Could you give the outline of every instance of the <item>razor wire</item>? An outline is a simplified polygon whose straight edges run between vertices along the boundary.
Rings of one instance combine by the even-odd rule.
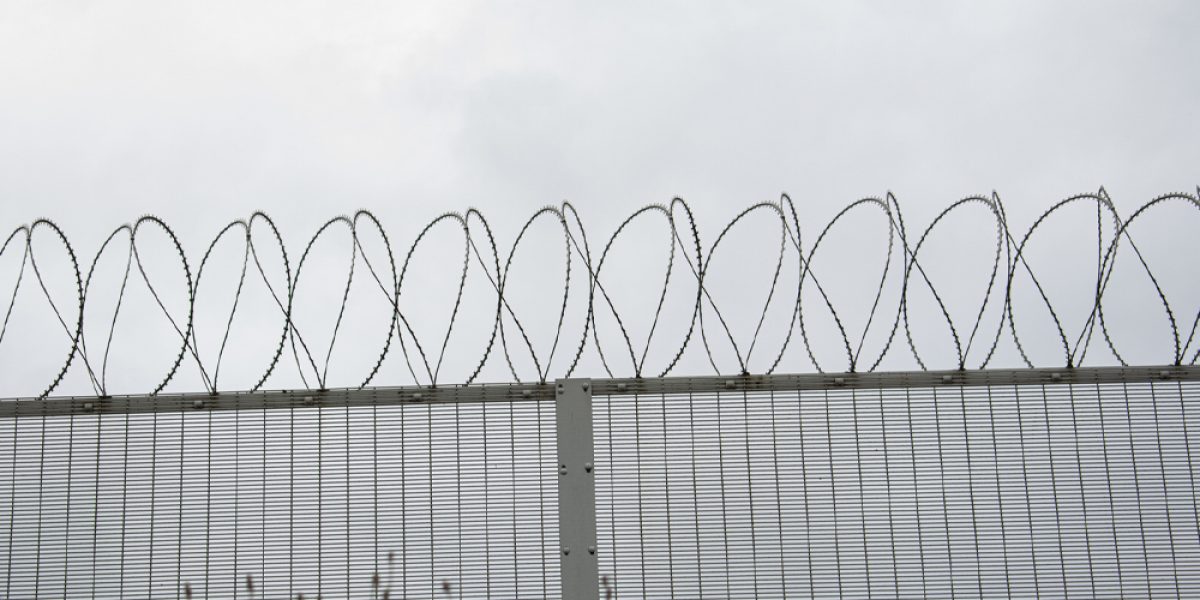
[[[1127,364],[1106,321],[1104,303],[1120,252],[1132,253],[1158,301],[1172,337],[1171,365],[1195,365],[1200,357],[1200,310],[1194,316],[1171,304],[1158,276],[1132,236],[1129,226],[1161,206],[1180,203],[1200,210],[1199,196],[1177,192],[1153,198],[1123,219],[1103,187],[1097,192],[1073,196],[1049,206],[1019,238],[1011,229],[999,194],[964,197],[941,210],[918,236],[906,227],[898,199],[890,193],[849,203],[822,228],[811,248],[804,246],[797,208],[788,194],[776,202],[758,202],[737,213],[705,249],[693,210],[683,199],[641,207],[622,220],[597,253],[582,220],[572,203],[542,207],[526,220],[506,253],[484,214],[475,209],[441,214],[424,226],[403,255],[397,254],[381,220],[368,210],[329,219],[311,237],[293,263],[276,222],[263,212],[230,222],[215,235],[198,262],[190,262],[175,231],[162,219],[149,215],[115,229],[102,243],[85,272],[66,232],[51,220],[41,219],[12,230],[0,251],[21,255],[0,328],[0,344],[16,342],[5,337],[19,295],[34,282],[61,329],[65,359],[39,396],[52,394],[77,359],[97,396],[106,396],[109,357],[121,320],[122,303],[131,284],[144,285],[177,338],[173,362],[149,394],[160,392],[175,378],[187,357],[196,363],[206,392],[218,393],[221,368],[248,278],[261,280],[276,311],[278,336],[268,363],[250,391],[260,390],[282,362],[293,361],[306,388],[325,389],[344,315],[354,309],[351,290],[356,277],[366,277],[390,309],[376,332],[378,355],[359,387],[375,382],[386,357],[397,348],[412,378],[436,387],[459,318],[468,278],[481,276],[494,296],[494,313],[475,367],[462,383],[473,383],[498,348],[514,381],[546,381],[573,375],[590,341],[605,372],[612,378],[617,357],[627,355],[634,377],[663,377],[675,370],[689,345],[698,344],[716,373],[724,372],[713,353],[719,345],[732,353],[739,374],[750,374],[750,360],[765,329],[783,331],[783,340],[763,374],[774,373],[797,338],[816,371],[874,371],[888,354],[904,346],[920,368],[987,368],[1006,330],[1026,366],[1081,366],[1092,339],[1099,335],[1121,365]],[[1079,330],[1068,330],[1062,305],[1055,306],[1027,251],[1030,240],[1044,234],[1049,218],[1070,206],[1095,206],[1096,256],[1094,291],[1085,299],[1087,312]],[[871,210],[880,212],[886,228],[886,251],[880,276],[862,331],[851,331],[846,316],[822,284],[823,246],[848,214]],[[993,250],[987,283],[971,323],[955,323],[941,282],[921,263],[928,238],[947,224],[950,214],[982,208],[994,223],[995,239],[979,239]],[[539,352],[508,291],[518,248],[539,221],[551,221],[561,233],[564,283],[549,351]],[[621,282],[621,272],[604,268],[617,242],[629,236],[631,223],[659,219],[667,252],[666,269],[642,347],[635,345],[628,314],[622,314],[609,291]],[[762,309],[719,305],[709,283],[711,263],[731,231],[766,213],[778,227],[769,266],[772,275]],[[406,280],[416,252],[435,229],[453,227],[462,234],[461,254],[443,254],[446,273],[457,273],[457,291],[446,327],[436,339],[420,338],[404,305],[414,293]],[[314,246],[338,230],[349,231],[347,262],[332,332],[323,348],[294,318]],[[232,302],[222,329],[197,331],[196,309],[212,254],[219,244],[240,242],[240,267]],[[1027,352],[1020,311],[1014,310],[1014,286],[1031,285],[1061,347],[1063,365],[1036,365]],[[100,258],[123,250],[124,268],[104,338],[98,342],[84,335],[84,316]],[[149,229],[166,235],[176,256],[187,302],[182,314],[171,312],[163,301],[164,284],[148,274],[139,245]],[[690,321],[666,365],[647,365],[650,346],[662,336],[659,326],[669,286],[682,278],[695,284],[695,295],[689,293]],[[920,348],[912,332],[930,323],[913,323],[909,310],[916,290],[930,293],[953,347],[954,364],[931,365],[927,348]],[[65,249],[74,279],[75,310],[55,301],[37,257],[42,237]],[[814,310],[830,315],[847,362],[833,367],[818,360],[809,323]],[[564,329],[574,282],[584,281],[586,312],[579,337]],[[756,325],[748,343],[736,337],[729,322],[733,310],[751,310]],[[614,321],[621,336],[616,344],[601,343],[596,320],[599,315]],[[384,258],[367,251],[361,238],[372,230],[382,240]],[[884,301],[885,283],[899,276],[899,299],[893,306]],[[215,358],[201,355],[198,338],[221,339]],[[280,254],[280,270],[265,267],[261,254],[268,247]],[[878,332],[886,338],[877,352],[865,352],[868,334]],[[794,260],[797,285],[785,289],[783,273]],[[531,361],[534,375],[519,373],[514,358]],[[768,313],[780,306],[787,319],[772,321]],[[804,302],[805,285],[820,301],[809,305]],[[984,321],[989,307],[1000,314],[996,323]],[[556,355],[565,356],[566,367],[553,368]],[[1105,242],[1106,224],[1113,236]]]

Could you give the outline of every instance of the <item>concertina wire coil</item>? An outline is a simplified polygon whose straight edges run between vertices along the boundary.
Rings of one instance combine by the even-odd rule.
[[[906,226],[895,196],[855,200],[836,214],[806,251],[794,202],[784,193],[778,202],[758,202],[738,212],[704,251],[693,211],[683,199],[641,207],[622,221],[601,249],[589,240],[577,210],[568,202],[539,209],[525,221],[505,256],[483,214],[475,209],[441,214],[422,228],[399,263],[380,219],[366,210],[328,220],[313,235],[293,266],[276,223],[261,211],[228,224],[212,239],[194,271],[174,230],[160,218],[150,215],[119,227],[106,238],[86,270],[63,228],[45,218],[13,229],[0,248],[0,258],[7,252],[21,253],[19,271],[6,303],[0,337],[3,344],[19,291],[33,280],[58,321],[68,345],[64,362],[39,396],[48,397],[59,385],[74,361],[80,360],[98,397],[107,395],[105,377],[108,355],[131,274],[142,281],[179,339],[172,364],[150,395],[160,392],[174,379],[187,355],[197,362],[206,391],[216,394],[218,374],[248,274],[260,277],[279,313],[278,338],[268,365],[251,390],[258,391],[289,353],[306,384],[324,390],[333,346],[349,304],[354,276],[367,276],[391,307],[386,339],[360,388],[371,384],[395,343],[415,380],[419,373],[434,386],[459,314],[470,265],[478,264],[495,296],[494,319],[479,361],[463,384],[475,382],[489,356],[499,348],[515,381],[522,381],[512,358],[520,351],[534,363],[537,381],[572,375],[590,339],[608,376],[614,353],[627,353],[635,377],[668,375],[697,337],[714,371],[721,373],[712,352],[714,344],[728,344],[741,374],[748,374],[749,356],[765,327],[782,326],[786,336],[765,373],[776,371],[788,346],[799,339],[817,372],[826,370],[814,353],[802,295],[810,285],[835,326],[847,359],[846,372],[875,370],[888,352],[905,346],[921,369],[930,368],[915,342],[909,316],[909,292],[921,288],[932,295],[953,343],[957,363],[940,367],[968,369],[968,353],[975,344],[982,344],[983,359],[971,368],[986,368],[1006,330],[1026,367],[1036,367],[1023,344],[1012,300],[1014,282],[1026,277],[1055,327],[1066,367],[1080,366],[1090,342],[1098,334],[1119,363],[1127,365],[1105,323],[1104,302],[1119,252],[1132,252],[1159,301],[1173,340],[1172,365],[1195,365],[1200,355],[1196,336],[1200,313],[1185,315],[1171,305],[1158,278],[1131,235],[1129,226],[1158,206],[1181,203],[1200,210],[1200,196],[1176,192],[1155,197],[1122,219],[1105,189],[1073,196],[1053,204],[1018,238],[1010,229],[999,195],[965,197],[945,207],[918,236]],[[764,212],[779,223],[779,240],[769,292],[749,345],[739,343],[705,283],[708,265],[730,232],[750,215]],[[1088,312],[1079,331],[1068,331],[1026,254],[1027,245],[1051,215],[1079,203],[1096,208],[1097,266],[1093,298],[1087,299]],[[816,257],[836,224],[852,211],[874,208],[883,212],[887,227],[887,251],[883,271],[861,336],[852,335],[821,282]],[[987,210],[995,225],[994,248],[986,291],[969,329],[959,326],[921,261],[922,247],[949,214],[973,206]],[[567,271],[551,350],[540,356],[505,293],[516,250],[536,221],[554,219],[562,231]],[[614,244],[633,222],[656,216],[666,220],[669,249],[665,275],[644,347],[638,349],[605,284],[620,278],[603,270]],[[443,338],[421,342],[400,300],[413,253],[435,227],[458,226],[465,241],[452,311]],[[301,276],[316,242],[337,228],[349,229],[351,255],[335,323],[325,356],[302,334],[293,317]],[[203,359],[196,343],[196,301],[211,255],[220,242],[241,237],[243,244],[241,270],[216,359]],[[84,331],[84,314],[98,261],[120,242],[126,243],[125,268],[102,353],[89,349]],[[171,239],[187,289],[186,315],[171,315],[137,251],[139,234],[155,228]],[[691,278],[697,285],[688,327],[673,357],[662,369],[647,369],[645,362],[673,278]],[[54,301],[38,265],[35,238],[47,236],[65,249],[74,273],[78,316]],[[573,276],[586,278],[586,315],[580,339],[563,338]],[[278,247],[286,286],[272,285],[257,249],[264,242]],[[597,312],[612,316],[624,341],[621,347],[605,349],[595,334]],[[386,252],[386,262],[369,258],[359,234],[369,229],[378,234]],[[870,328],[885,327],[886,341],[878,354],[862,355]],[[783,290],[781,275],[789,252],[797,258],[797,287]],[[901,277],[898,306],[881,305],[886,280]],[[787,303],[790,323],[764,323],[774,302]],[[574,354],[561,374],[550,373],[553,354],[565,348]],[[1001,306],[998,324],[983,323],[987,307]],[[303,373],[307,364],[315,381],[310,383]],[[1114,234],[1103,244],[1105,226]],[[572,271],[573,257],[584,267]]]

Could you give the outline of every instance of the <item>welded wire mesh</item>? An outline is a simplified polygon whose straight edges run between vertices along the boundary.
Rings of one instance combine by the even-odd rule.
[[[756,387],[687,378],[659,381],[666,394],[597,395],[592,403],[600,595],[633,598],[1139,597],[1186,598],[1200,596],[1200,535],[1193,448],[1200,444],[1200,383],[1191,378],[1035,385],[905,385],[899,373],[893,385],[788,387],[786,377]],[[30,416],[26,410],[0,420],[0,565],[4,569],[3,597],[180,597],[188,585],[197,597],[247,598],[247,575],[259,597],[373,597],[375,573],[394,598],[453,596],[467,598],[560,598],[558,518],[580,508],[558,504],[555,407],[546,399],[333,406]],[[634,384],[596,380],[592,388],[611,391]],[[52,401],[21,400],[45,408]]]
[[[392,598],[444,597],[445,584],[456,598],[557,597],[558,589],[556,481],[553,406],[542,401],[379,406],[24,417],[0,420],[0,566],[4,571],[3,598],[178,598],[188,585],[196,598],[248,598],[251,584],[257,597],[372,598],[389,586]]]
[[[993,598],[1200,597],[1200,558],[1194,449],[1200,446],[1200,388],[1194,381],[1128,384],[804,390],[595,397],[594,402],[597,513],[600,571],[615,598]]]

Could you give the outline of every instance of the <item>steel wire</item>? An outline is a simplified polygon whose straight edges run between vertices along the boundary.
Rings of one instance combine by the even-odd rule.
[[[1177,204],[1200,209],[1197,195],[1170,193],[1146,202],[1123,220],[1105,190],[1096,193],[1077,195],[1050,206],[1018,239],[1012,231],[999,195],[965,197],[939,212],[918,237],[909,234],[897,197],[867,198],[849,204],[825,225],[811,247],[803,246],[799,211],[786,194],[777,202],[756,203],[738,213],[722,228],[705,253],[694,213],[682,199],[642,207],[620,222],[597,256],[592,252],[582,218],[570,203],[542,208],[527,219],[505,253],[481,212],[444,213],[424,226],[398,262],[384,224],[368,210],[330,219],[310,237],[294,267],[278,227],[262,212],[226,225],[206,246],[194,273],[179,237],[165,221],[150,215],[118,228],[104,240],[84,275],[69,237],[61,228],[45,218],[16,228],[0,248],[0,256],[13,252],[16,270],[0,330],[0,344],[24,343],[6,335],[17,302],[43,302],[54,315],[67,354],[38,395],[53,394],[77,357],[96,396],[109,396],[108,372],[114,337],[138,323],[121,311],[133,271],[178,340],[168,369],[146,393],[158,393],[177,377],[186,357],[196,367],[206,392],[221,392],[220,375],[233,332],[246,325],[236,318],[244,308],[241,298],[249,285],[262,286],[277,311],[281,334],[250,390],[262,389],[288,352],[306,388],[327,389],[330,365],[351,346],[376,353],[357,386],[364,387],[381,377],[382,364],[396,345],[411,377],[422,386],[446,383],[443,368],[447,355],[463,356],[468,349],[451,344],[460,328],[465,285],[478,276],[494,296],[495,309],[474,367],[452,383],[473,383],[498,345],[513,381],[545,381],[574,375],[590,339],[606,375],[665,376],[673,372],[695,337],[714,373],[776,372],[795,336],[801,338],[809,365],[787,364],[787,371],[873,371],[881,365],[902,326],[908,353],[920,368],[987,368],[1006,330],[1024,364],[1035,367],[1014,298],[1021,289],[1033,289],[1037,303],[1028,309],[1045,313],[1062,348],[1062,364],[1036,366],[1081,366],[1097,332],[1117,364],[1128,363],[1113,334],[1103,306],[1123,248],[1128,250],[1160,305],[1172,347],[1164,349],[1162,364],[1193,365],[1200,359],[1200,309],[1194,315],[1169,301],[1162,277],[1133,238],[1131,225],[1165,204]],[[846,311],[821,283],[816,257],[845,215],[871,205],[881,210],[886,228],[883,267],[858,331],[850,331]],[[1068,331],[1070,303],[1052,299],[1029,251],[1030,241],[1045,236],[1048,221],[1070,206],[1095,205],[1097,226],[1094,288],[1088,297],[1072,298],[1087,309],[1077,330]],[[945,281],[936,282],[921,253],[932,233],[948,226],[946,217],[972,206],[984,206],[995,225],[995,240],[978,307],[948,306]],[[528,314],[518,313],[510,291],[517,250],[540,220],[554,220],[562,234],[563,287],[545,348],[531,339]],[[624,274],[607,266],[611,250],[630,235],[630,225],[656,215],[665,218],[666,269],[638,348],[629,315],[621,312],[609,291]],[[761,307],[719,303],[711,286],[713,260],[732,230],[748,227],[748,216],[759,212],[778,218],[778,243],[770,261],[768,293]],[[436,339],[421,339],[406,308],[415,297],[407,278],[416,249],[428,241],[431,230],[451,223],[463,233],[463,251],[453,269],[457,283],[446,326]],[[303,303],[300,283],[315,245],[339,230],[349,231],[346,266],[330,335],[322,348],[295,317]],[[215,249],[240,238],[241,248],[230,307],[219,328],[197,332],[196,313],[203,282],[216,275],[209,263]],[[97,264],[124,244],[124,262],[114,303],[99,344],[85,335],[84,315],[93,301]],[[379,339],[340,339],[344,317],[364,300],[353,284],[363,273],[389,308],[375,332]],[[149,230],[167,236],[169,252],[177,256],[184,307],[170,310],[164,299],[166,275],[150,276],[143,256]],[[76,297],[74,312],[52,292],[38,258],[47,243],[65,248]],[[951,346],[942,353],[919,347],[912,331],[929,329],[933,323],[915,323],[909,313],[919,294],[929,292]],[[809,323],[818,312],[827,312],[847,359],[836,366],[818,360]],[[685,288],[690,310],[682,337],[668,341],[659,331],[669,289]],[[612,318],[620,336],[603,344],[597,334],[597,317]],[[262,261],[264,243],[280,252],[279,273]],[[729,321],[734,313],[754,324],[748,333],[735,332]],[[779,332],[778,348],[767,349],[758,344],[765,331]],[[648,365],[652,345],[670,357],[663,365]],[[369,233],[382,239],[382,250],[369,252],[362,238]],[[218,340],[214,353],[201,353],[199,338]],[[32,278],[41,290],[41,295],[22,294]],[[931,364],[931,355],[953,357],[950,363]],[[951,314],[972,314],[971,322],[956,323]],[[576,286],[586,295],[569,310]],[[582,328],[566,322],[582,310]],[[885,292],[888,282],[899,280],[899,293]],[[733,364],[717,358],[717,349],[732,355]],[[806,286],[816,294],[816,302],[806,301]],[[751,357],[759,349],[766,357],[752,364]],[[517,358],[532,364],[532,372],[517,365]],[[781,289],[794,275],[796,288]],[[871,334],[883,340],[868,348]]]

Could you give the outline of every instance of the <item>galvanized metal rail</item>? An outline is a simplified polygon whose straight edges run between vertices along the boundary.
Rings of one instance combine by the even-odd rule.
[[[142,413],[183,412],[205,410],[256,410],[267,409],[361,407],[416,403],[499,402],[555,399],[555,383],[515,383],[428,387],[420,386],[317,390],[280,390],[272,391],[109,396],[75,396],[44,398],[14,398],[0,400],[0,419],[30,416],[64,416],[73,414]],[[1172,380],[1200,381],[1200,366],[1168,366],[967,370],[896,372],[787,374],[765,375],[606,379],[592,379],[593,394],[611,396],[697,394],[736,391],[796,391],[830,389],[926,388],[951,385],[972,387],[985,386],[1128,383]]]

